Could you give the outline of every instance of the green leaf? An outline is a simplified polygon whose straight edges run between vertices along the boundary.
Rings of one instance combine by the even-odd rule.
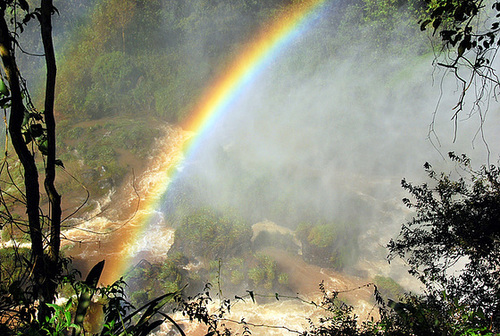
[[[24,127],[29,124],[30,116],[29,114],[26,110],[23,117],[22,127]]]
[[[45,139],[38,144],[38,148],[43,155],[48,155],[48,141]]]
[[[5,96],[9,96],[10,94],[9,90],[6,85],[4,81],[2,80],[4,79],[0,79],[0,94],[4,95]]]

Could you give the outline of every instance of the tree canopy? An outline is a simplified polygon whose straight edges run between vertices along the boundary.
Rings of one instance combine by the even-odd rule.
[[[497,329],[500,323],[500,170],[498,166],[483,167],[478,171],[471,169],[469,158],[450,153],[450,157],[458,164],[458,170],[466,176],[455,180],[448,174],[434,172],[430,164],[426,163],[425,167],[432,184],[425,183],[417,187],[403,179],[402,186],[411,194],[413,201],[407,198],[403,200],[408,207],[415,210],[416,214],[412,220],[403,226],[398,237],[390,242],[388,246],[392,258],[399,255],[411,266],[410,273],[418,277],[425,285],[430,297],[438,299],[446,294],[448,300],[463,304],[474,310],[481,310],[491,318]]]

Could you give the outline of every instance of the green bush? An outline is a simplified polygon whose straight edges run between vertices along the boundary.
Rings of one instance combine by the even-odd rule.
[[[14,290],[18,290],[22,291],[22,289],[16,287],[21,285],[20,280],[20,276],[24,275],[25,269],[23,269],[23,265],[20,261],[25,258],[29,259],[30,253],[30,249],[26,248],[15,248],[9,247],[7,248],[0,248],[0,258],[1,262],[0,266],[0,279],[2,280],[0,283],[0,291],[4,293],[9,293],[10,291],[11,295],[15,295]],[[19,294],[23,294],[20,291]]]
[[[264,281],[266,274],[266,270],[260,267],[255,267],[250,269],[249,268],[248,274],[249,280],[250,278],[253,282],[253,284],[256,288],[257,287]]]
[[[277,265],[276,261],[269,256],[264,254],[256,254],[255,256],[254,263],[257,264],[248,271],[248,278],[252,281],[255,288],[263,287],[267,291],[279,288],[279,285],[286,285],[286,281],[287,275],[281,273],[278,275]]]
[[[231,284],[235,285],[239,285],[242,284],[245,279],[245,274],[240,270],[235,270],[231,272],[231,276],[230,280]]]
[[[129,56],[122,52],[114,51],[102,55],[97,58],[91,70],[91,85],[90,89],[87,93],[83,107],[87,114],[93,118],[96,119],[115,114],[122,111],[127,111],[136,107],[130,92],[136,85],[139,77],[138,72]]]
[[[381,295],[385,298],[397,299],[402,296],[405,292],[404,288],[391,278],[377,275],[373,281],[377,287]]]
[[[155,141],[162,133],[161,125],[165,124],[155,119],[145,117],[140,119],[114,117],[103,120],[80,123],[75,125],[66,120],[61,123],[58,145],[62,153],[59,157],[65,166],[72,174],[85,182],[85,186],[90,190],[92,196],[99,196],[121,183],[126,174],[131,172],[129,165],[143,165],[150,154]],[[81,192],[81,186],[73,180],[60,181],[61,189],[65,194],[72,191]],[[86,141],[76,141],[82,139]]]
[[[139,306],[144,304],[148,301],[164,293],[174,292],[179,290],[182,285],[186,283],[188,276],[187,272],[182,268],[185,261],[183,256],[177,255],[172,258],[167,259],[161,263],[151,263],[146,260],[142,260],[129,271],[125,278],[128,285],[129,293],[131,293],[131,301],[134,305]]]
[[[299,224],[295,232],[297,237],[302,242],[302,250],[303,258],[307,261],[325,267],[329,267],[337,269],[343,269],[347,263],[354,261],[358,251],[356,229],[354,225],[349,225],[333,222],[325,222],[314,225],[310,223],[303,222]]]
[[[180,251],[190,258],[201,258],[207,260],[212,260],[227,259],[228,256],[240,256],[249,251],[252,234],[251,227],[240,219],[235,217],[231,217],[207,208],[202,208],[192,212],[184,218],[175,232],[175,239],[171,250],[174,252]]]

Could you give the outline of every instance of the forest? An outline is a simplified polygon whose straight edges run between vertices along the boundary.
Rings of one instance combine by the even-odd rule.
[[[0,335],[402,335],[497,335],[500,327],[500,187],[497,59],[500,25],[500,1],[431,0],[191,0],[173,1],[151,0],[0,0],[0,105],[4,113],[0,175]]]

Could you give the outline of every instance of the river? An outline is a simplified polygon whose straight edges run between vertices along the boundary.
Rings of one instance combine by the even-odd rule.
[[[178,155],[184,143],[191,135],[179,129],[168,127],[164,138],[157,141],[158,147],[153,150],[147,170],[131,177],[119,191],[111,192],[104,198],[98,201],[93,213],[89,213],[83,218],[72,218],[73,228],[65,231],[65,248],[73,259],[73,264],[84,274],[94,265],[102,259],[107,261],[101,280],[102,284],[109,284],[116,280],[124,269],[142,259],[153,261],[163,261],[173,241],[174,230],[166,225],[151,199],[160,198],[165,187],[159,188],[158,184],[165,185],[165,175],[173,164],[179,163],[172,158]],[[301,299],[283,298],[256,304],[249,300],[235,302],[228,319],[239,322],[243,318],[252,325],[252,335],[282,335],[287,333],[294,334],[307,328],[308,324],[307,318],[318,318],[324,312],[310,303],[312,301],[319,302],[322,296],[318,285],[323,282],[328,292],[344,292],[338,297],[354,307],[356,314],[362,318],[377,317],[377,310],[373,303],[373,286],[367,286],[376,274],[390,275],[399,274],[389,267],[386,262],[378,257],[360,259],[354,268],[358,271],[340,272],[307,263],[299,256],[274,248],[266,248],[263,252],[271,257],[276,261],[278,269],[285,270],[289,277],[290,289]],[[365,232],[363,244],[366,251],[381,250],[375,233]],[[185,323],[180,316],[176,316],[180,322],[185,324],[186,330],[192,335],[202,334],[204,328],[194,323]],[[290,230],[272,223],[264,224],[260,223],[253,230]],[[242,324],[226,322],[233,330],[242,332]],[[171,327],[166,323],[159,331],[159,335],[167,335]],[[144,221],[150,221],[148,228],[144,229]],[[127,266],[123,261],[128,259]],[[405,283],[410,286],[415,284]]]

